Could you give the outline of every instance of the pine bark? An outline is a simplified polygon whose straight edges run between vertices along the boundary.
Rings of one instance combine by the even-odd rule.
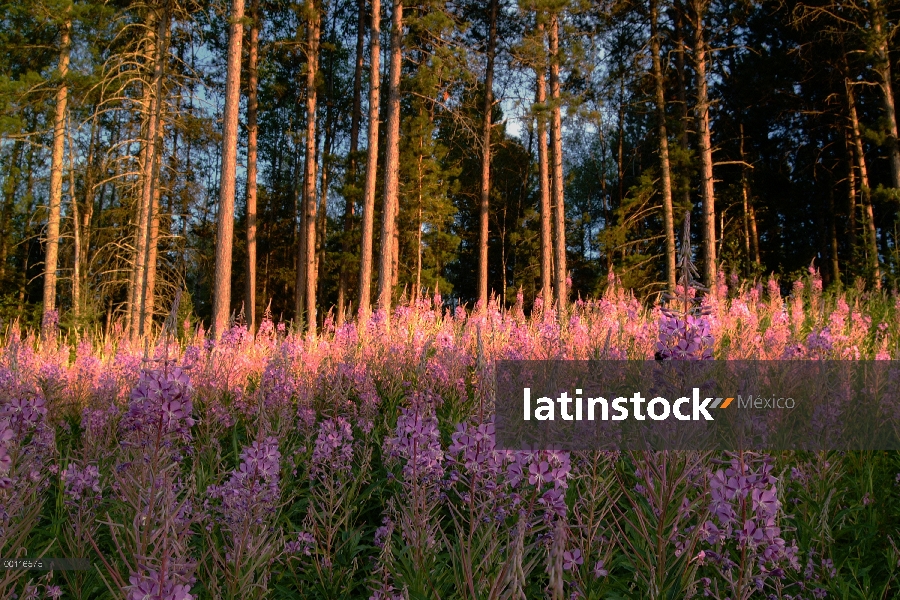
[[[402,60],[402,52],[403,4],[401,0],[394,0],[392,18],[389,79],[387,108],[384,180],[384,201],[382,214],[381,243],[378,284],[378,308],[389,318],[392,301],[392,295],[394,278],[396,219],[399,208],[399,135],[400,113],[400,84]]]
[[[226,79],[225,103],[223,119],[223,139],[219,202],[217,222],[215,276],[213,302],[213,323],[212,330],[214,338],[221,336],[229,324],[230,309],[235,188],[238,133],[238,113],[240,105],[240,76],[244,10],[244,0],[232,0]]]
[[[497,27],[498,0],[490,0],[489,9],[489,30],[486,53],[486,62],[483,116],[481,180],[479,214],[478,302],[481,310],[486,310],[488,305],[488,248],[489,226],[489,203],[491,180],[490,168],[491,164],[491,133],[492,129],[493,87],[494,68]]]
[[[652,66],[655,85],[655,99],[658,125],[660,172],[666,252],[666,265],[667,287],[670,293],[674,293],[676,282],[676,256],[672,196],[671,176],[666,119],[665,82],[660,57],[660,44],[658,28],[658,7],[657,0],[650,0],[649,9],[650,17]]]
[[[247,260],[245,302],[245,309],[248,327],[251,332],[256,331],[256,290],[257,268],[257,165],[258,143],[258,55],[260,22],[259,7],[259,0],[252,0],[250,11],[250,22],[248,59],[247,133],[248,137],[247,158],[246,216],[247,226]]]
[[[66,79],[70,57],[70,41],[72,22],[68,16],[61,30],[59,57],[57,71],[60,82],[56,95],[50,181],[49,212],[47,229],[43,295],[43,313],[45,317],[56,308],[56,291],[62,190],[62,183],[68,91]]]
[[[344,233],[337,304],[337,323],[339,327],[344,323],[350,275],[350,267],[347,259],[351,251],[351,236],[354,225],[354,201],[356,194],[358,163],[357,157],[361,116],[361,105],[363,58],[365,35],[365,0],[358,0],[357,35],[353,87],[353,101],[351,119],[348,178],[354,187],[354,194],[345,194],[344,220],[343,218]]]
[[[877,243],[877,237],[867,167],[855,99],[850,82],[846,81],[846,91],[853,138],[860,180],[860,193],[865,229],[865,243],[868,265],[872,275],[874,285],[876,289],[881,289],[881,277]]]
[[[678,135],[678,140],[682,155],[686,157],[689,152],[689,136],[690,122],[686,90],[687,83],[685,74],[686,70],[685,56],[686,50],[686,45],[684,37],[684,7],[680,1],[675,1],[674,11],[675,80],[677,104],[680,125]],[[685,210],[691,206],[689,186],[684,186],[681,192],[681,201]]]
[[[565,211],[563,181],[563,171],[561,121],[560,61],[559,44],[559,15],[555,14],[550,18],[549,37],[551,113],[550,133],[552,168],[552,200],[554,213],[555,235],[555,254],[554,258],[556,303],[558,312],[561,317],[565,314],[568,301],[566,254]]]
[[[889,155],[892,184],[893,189],[900,188],[900,144],[898,144],[898,128],[895,103],[892,87],[892,72],[889,54],[889,35],[886,30],[889,26],[885,21],[884,11],[879,0],[870,0],[869,5],[871,14],[872,36],[874,46],[875,70],[878,75],[878,83],[882,93],[882,99],[887,125],[887,147]]]
[[[21,175],[21,160],[23,143],[20,139],[13,143],[9,164],[4,181],[2,210],[0,210],[0,284],[4,283],[7,272],[7,259],[9,254],[11,237],[10,232],[12,214],[15,206],[16,194]]]
[[[704,18],[707,8],[707,0],[693,0],[694,16],[694,64],[696,80],[697,100],[695,108],[695,117],[697,124],[698,149],[701,161],[700,177],[701,181],[700,187],[703,217],[703,234],[705,253],[703,266],[704,282],[709,288],[711,293],[715,294],[716,270],[716,221],[711,136],[709,110],[707,71],[708,63],[706,42],[704,32]]]
[[[318,60],[321,17],[320,8],[314,0],[308,0],[309,4],[307,31],[307,46],[306,111],[307,115],[305,168],[303,201],[305,205],[304,221],[303,225],[305,242],[302,246],[303,252],[298,262],[298,283],[300,270],[304,273],[303,282],[305,286],[304,298],[305,304],[304,310],[297,315],[298,322],[303,315],[309,335],[316,333],[316,190],[317,168],[316,108],[317,98],[316,77],[318,70]]]
[[[135,247],[135,255],[128,304],[128,320],[132,336],[139,336],[143,334],[143,324],[142,320],[146,283],[147,258],[150,232],[151,209],[155,183],[153,175],[156,158],[157,143],[163,70],[163,38],[168,28],[168,14],[164,8],[161,15],[154,9],[148,14],[147,25],[146,54],[151,56],[153,73],[149,83],[143,86],[142,97],[142,108],[144,112],[145,135],[141,145],[141,194],[138,206],[138,224]]]
[[[759,267],[760,259],[758,248],[758,242],[755,238],[755,215],[750,192],[750,184],[744,142],[744,128],[742,122],[739,127],[740,131],[739,151],[742,164],[741,180],[743,211],[745,246],[745,252],[749,266],[751,262]],[[751,220],[753,223],[753,228],[754,233],[751,238]]]
[[[363,202],[359,283],[359,318],[361,323],[366,323],[371,309],[371,285],[372,273],[375,194],[378,154],[380,87],[380,0],[371,0],[370,51],[370,76],[366,171]]]
[[[551,198],[547,136],[546,83],[544,65],[536,67],[536,101],[538,105],[537,122],[538,169],[539,181],[541,227],[541,294],[544,310],[548,310],[552,303],[553,253],[551,220],[552,222]],[[537,29],[542,49],[544,46],[545,32],[543,23],[539,23]]]

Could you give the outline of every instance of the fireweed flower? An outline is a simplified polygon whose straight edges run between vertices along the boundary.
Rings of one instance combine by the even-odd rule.
[[[348,473],[351,469],[353,454],[353,438],[351,424],[341,416],[336,419],[327,419],[320,424],[319,431],[316,439],[311,461],[310,478],[315,478],[325,476],[331,476],[337,473]]]
[[[403,408],[399,417],[394,436],[386,440],[385,444],[388,455],[393,459],[402,461],[403,465],[402,473],[407,481],[419,480],[423,482],[435,482],[443,476],[444,470],[443,464],[444,454],[440,444],[440,436],[437,425],[437,419],[433,416],[423,416],[420,411]]]
[[[296,539],[287,541],[284,548],[285,552],[289,555],[294,556],[300,556],[300,555],[308,557],[312,555],[312,551],[315,547],[315,538],[310,532],[301,532],[297,534]]]
[[[67,497],[67,502],[79,501],[88,497],[94,498],[101,493],[99,468],[95,465],[87,465],[82,468],[71,462],[63,472],[61,476],[64,484],[64,491]]]
[[[132,573],[129,578],[128,595],[127,600],[192,600],[193,596],[189,593],[190,586],[176,583],[168,579],[165,575],[152,570],[148,570],[142,573]]]
[[[161,370],[143,370],[137,384],[131,392],[128,410],[120,423],[129,444],[143,446],[156,442],[153,433],[157,433],[163,437],[164,444],[187,443],[191,438],[190,430],[196,421],[192,418],[193,406],[191,400],[192,391],[189,376],[178,367]]]
[[[233,470],[228,480],[222,486],[210,486],[207,490],[208,498],[219,501],[210,508],[222,524],[233,531],[241,531],[243,527],[251,523],[262,524],[275,511],[280,495],[280,455],[277,438],[269,437],[263,442],[255,441],[241,453],[242,461],[237,469]]]

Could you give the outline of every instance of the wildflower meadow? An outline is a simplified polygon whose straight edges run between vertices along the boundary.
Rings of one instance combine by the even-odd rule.
[[[643,304],[613,279],[601,299],[574,302],[561,314],[539,303],[527,316],[522,309],[449,310],[438,295],[405,302],[389,315],[377,312],[363,325],[352,322],[310,336],[268,316],[254,334],[238,321],[215,342],[201,328],[170,319],[157,337],[134,340],[114,327],[109,331],[62,331],[51,321],[39,332],[6,325],[0,346],[0,554],[4,558],[87,558],[91,569],[44,571],[9,569],[0,570],[0,598],[249,599],[253,598],[490,599],[712,598],[733,600],[900,597],[900,455],[887,452],[515,452],[496,449],[492,416],[492,368],[496,359],[861,359],[894,360],[900,350],[900,298],[856,289],[824,293],[816,270],[783,294],[778,281],[746,285],[720,275],[716,293],[691,296],[692,309],[672,310]]]

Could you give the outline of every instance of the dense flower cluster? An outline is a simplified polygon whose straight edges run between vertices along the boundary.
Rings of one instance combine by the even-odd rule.
[[[195,597],[190,594],[190,586],[185,584],[173,582],[163,574],[153,570],[148,570],[141,573],[132,573],[129,578],[128,595],[126,600],[191,600]]]
[[[175,440],[186,442],[190,441],[190,429],[194,425],[191,382],[186,372],[177,367],[142,371],[137,384],[131,392],[128,410],[121,422],[121,427],[128,435],[130,443],[141,445],[152,443],[153,433],[167,437],[166,441]]]
[[[743,567],[755,569],[761,582],[764,576],[784,577],[784,567],[799,569],[797,547],[787,545],[781,534],[779,519],[781,508],[773,468],[773,459],[766,455],[757,455],[746,452],[732,457],[726,466],[708,474],[710,494],[710,518],[701,527],[701,538],[710,548],[704,555],[711,562],[728,571],[739,565],[738,560],[757,564]]]
[[[210,486],[207,491],[208,498],[220,501],[213,506],[213,510],[224,525],[235,531],[249,523],[261,524],[268,518],[278,503],[280,491],[281,454],[278,449],[278,438],[270,437],[262,441],[255,441],[242,452],[240,466],[232,471],[228,480],[222,486]]]
[[[444,452],[441,447],[437,419],[433,416],[425,416],[418,410],[403,408],[397,422],[395,436],[387,439],[385,443],[388,454],[391,458],[402,461],[404,478],[408,481],[437,482],[443,475]]]
[[[326,419],[320,425],[313,452],[311,462],[310,477],[314,478],[320,476],[349,471],[351,467],[351,462],[353,455],[353,441],[352,428],[349,422],[342,416],[335,419]]]
[[[82,468],[78,466],[74,463],[70,463],[63,472],[61,476],[64,484],[64,490],[68,501],[79,501],[88,497],[96,497],[102,493],[102,489],[100,486],[100,473],[99,468],[95,465],[87,465]]]
[[[670,314],[661,314],[659,321],[659,335],[656,347],[660,359],[667,360],[707,360],[712,359],[712,351],[714,339],[711,333],[710,324],[706,317],[690,315],[683,317]]]

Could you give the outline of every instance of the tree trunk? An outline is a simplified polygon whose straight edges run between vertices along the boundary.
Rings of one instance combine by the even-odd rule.
[[[487,43],[483,117],[482,144],[481,182],[479,212],[478,302],[481,310],[486,310],[488,305],[488,247],[489,225],[489,203],[491,179],[490,175],[493,93],[492,95],[497,25],[498,0],[490,0],[488,11],[489,15],[489,33]]]
[[[830,186],[828,192],[828,212],[829,224],[830,252],[832,279],[834,283],[840,284],[840,273],[839,264],[838,243],[836,221],[834,195],[834,187]]]
[[[21,174],[20,162],[22,153],[23,143],[20,139],[13,143],[9,164],[4,181],[2,211],[0,211],[0,285],[5,283],[8,256],[10,248],[11,234],[11,219],[15,204],[17,190]]]
[[[874,46],[875,70],[879,77],[879,86],[882,92],[882,100],[888,127],[887,146],[890,159],[891,178],[892,187],[896,189],[900,188],[900,145],[898,145],[898,128],[892,84],[891,65],[889,55],[889,34],[885,30],[889,27],[885,22],[885,16],[879,0],[870,0],[869,5],[871,16],[872,34],[871,39]]]
[[[389,86],[387,107],[384,182],[384,200],[378,285],[378,306],[389,320],[392,298],[392,285],[394,277],[396,218],[399,207],[399,135],[400,113],[400,84],[402,60],[402,48],[403,5],[402,0],[394,0],[391,35]]]
[[[561,127],[560,68],[559,37],[559,15],[555,14],[551,16],[549,34],[550,69],[551,119],[550,133],[552,165],[552,198],[555,222],[555,285],[557,308],[560,318],[565,315],[568,299],[566,256],[565,209],[564,199]]]
[[[79,319],[81,315],[81,277],[82,247],[80,213],[76,193],[74,159],[74,150],[71,138],[71,132],[68,132],[69,156],[69,195],[72,214],[73,236],[73,262],[72,285],[72,311],[75,319]]]
[[[660,44],[658,28],[658,11],[657,0],[650,0],[651,47],[653,72],[655,83],[655,89],[658,129],[662,196],[666,251],[666,264],[667,286],[670,293],[674,293],[676,282],[676,256],[672,199],[671,177],[666,120],[665,84],[660,57]]]
[[[680,1],[676,1],[674,8],[674,30],[676,93],[680,124],[678,136],[679,146],[682,152],[682,156],[687,157],[689,152],[689,132],[690,122],[686,91],[686,78],[685,73],[686,69],[685,58],[686,46],[684,38],[684,8]],[[682,210],[688,210],[691,206],[689,186],[684,186],[682,193]]]
[[[135,249],[134,262],[128,298],[128,322],[131,335],[138,336],[143,333],[141,319],[146,277],[147,249],[149,241],[150,216],[154,184],[153,178],[155,159],[160,95],[163,65],[163,46],[162,39],[168,27],[168,14],[164,8],[162,16],[153,10],[148,14],[147,25],[146,54],[151,57],[153,74],[149,84],[143,85],[142,96],[142,109],[145,113],[145,136],[141,143],[141,194],[138,205],[138,224],[135,239]]]
[[[223,138],[219,204],[217,222],[215,277],[213,304],[213,317],[212,332],[215,339],[221,336],[229,324],[231,297],[231,282],[236,165],[238,136],[238,113],[240,106],[240,81],[241,53],[243,33],[244,0],[232,0],[227,66],[224,115],[223,113]]]
[[[327,230],[327,216],[328,190],[330,170],[330,162],[333,142],[332,103],[330,96],[325,119],[324,144],[323,144],[320,186],[321,192],[320,201],[317,214],[316,231],[316,254],[315,279],[317,283],[317,297],[323,297],[321,274],[324,270],[325,260],[325,245]]]
[[[359,317],[361,326],[367,322],[371,307],[371,290],[375,192],[378,155],[380,85],[380,0],[371,0],[370,53],[370,76],[366,174],[363,201],[359,286]]]
[[[316,332],[316,200],[317,141],[316,134],[316,104],[317,100],[316,77],[318,69],[318,59],[321,18],[320,7],[312,0],[307,0],[308,4],[307,45],[307,71],[306,84],[307,90],[306,107],[307,111],[305,170],[303,201],[305,205],[303,254],[298,260],[298,280],[300,271],[304,272],[305,294],[305,316],[308,333],[312,335]],[[304,312],[298,312],[297,317],[298,323]]]
[[[56,95],[56,99],[50,181],[49,208],[46,243],[43,295],[43,314],[45,318],[56,308],[56,287],[58,259],[63,167],[65,139],[65,127],[67,108],[68,91],[66,79],[69,64],[70,52],[71,19],[68,15],[62,29],[60,43],[60,51],[57,72],[60,82]]]
[[[363,67],[363,56],[365,32],[365,0],[358,0],[357,34],[356,51],[353,86],[353,103],[351,117],[351,122],[348,177],[353,187],[353,194],[345,194],[344,223],[344,234],[338,291],[337,308],[337,326],[340,327],[344,322],[350,275],[348,256],[351,251],[351,241],[350,237],[354,226],[354,200],[356,196],[358,167],[357,158],[361,112],[362,75]]]
[[[862,206],[866,230],[865,241],[866,253],[868,257],[868,265],[871,271],[874,285],[876,289],[881,289],[881,278],[878,254],[877,239],[871,196],[871,190],[868,178],[867,168],[854,95],[848,79],[845,86],[848,103],[852,131],[859,171]]]
[[[851,264],[855,254],[857,242],[856,238],[857,230],[857,223],[856,219],[857,207],[857,197],[856,174],[854,163],[854,158],[855,146],[850,129],[845,129],[845,145],[848,173],[848,239],[850,247]]]
[[[704,261],[704,282],[710,288],[710,293],[715,294],[716,272],[716,227],[712,152],[710,124],[707,73],[708,60],[704,31],[704,17],[708,7],[707,0],[693,0],[694,14],[694,31],[695,35],[694,48],[694,62],[696,79],[697,101],[695,108],[695,116],[697,123],[698,149],[701,161],[701,195],[703,214],[703,227],[705,252]]]
[[[256,284],[257,258],[256,254],[257,230],[257,203],[258,103],[258,55],[260,20],[259,0],[252,0],[250,11],[251,24],[249,33],[248,68],[247,133],[248,137],[247,158],[246,216],[247,226],[247,261],[245,303],[247,322],[250,332],[256,332]]]
[[[158,135],[154,154],[156,158],[152,181],[154,181],[150,211],[145,284],[141,304],[140,329],[142,336],[152,324],[155,308],[155,289],[157,270],[160,216],[161,176],[162,142],[164,138],[165,124],[163,115],[158,115]],[[162,102],[158,102],[158,107],[162,107]]]
[[[744,220],[745,238],[745,251],[748,263],[748,267],[751,262],[759,267],[760,259],[758,249],[758,244],[755,239],[751,241],[750,229],[751,215],[754,215],[750,190],[750,186],[744,142],[744,131],[743,122],[739,126],[740,134],[739,147],[740,159],[742,162],[741,182]],[[753,218],[754,223],[753,227],[755,233],[755,215]]]
[[[536,102],[538,106],[537,121],[538,153],[541,229],[541,295],[544,311],[548,311],[552,303],[552,260],[553,247],[551,223],[552,212],[551,208],[549,166],[546,117],[547,113],[546,98],[546,84],[544,67],[539,65],[536,69]],[[545,36],[543,23],[538,23],[538,33],[543,49]]]

